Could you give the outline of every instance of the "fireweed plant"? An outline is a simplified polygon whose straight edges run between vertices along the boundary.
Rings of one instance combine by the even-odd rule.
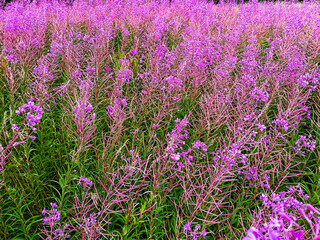
[[[244,4],[222,1],[218,4],[197,0],[154,1],[150,0],[105,0],[79,1],[74,2],[52,1],[15,1],[0,10],[0,118],[1,122],[0,153],[0,239],[243,239],[247,240],[320,239],[319,147],[320,135],[320,5],[316,2],[249,2]]]

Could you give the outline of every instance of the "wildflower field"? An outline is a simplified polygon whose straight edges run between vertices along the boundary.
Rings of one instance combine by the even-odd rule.
[[[0,9],[0,239],[30,239],[128,240],[149,239],[191,240],[200,239],[289,240],[320,239],[320,167],[319,163],[320,153],[320,2],[281,2],[215,3],[198,0],[157,1],[153,0],[121,0],[89,1],[79,0],[72,3],[39,1],[30,3],[14,2]]]

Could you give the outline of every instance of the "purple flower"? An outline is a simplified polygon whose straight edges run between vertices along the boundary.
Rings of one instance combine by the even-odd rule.
[[[269,97],[268,93],[267,92],[262,90],[258,88],[254,88],[252,92],[251,91],[250,95],[253,100],[267,102]]]
[[[170,158],[175,161],[179,161],[180,159],[180,155],[178,154],[171,154],[171,157]]]
[[[271,230],[269,234],[269,239],[272,240],[279,240],[280,236],[279,230]]]
[[[34,136],[29,136],[29,138],[33,141],[37,140],[36,139],[36,137]]]
[[[281,119],[277,119],[272,122],[273,123],[283,128],[285,132],[286,131],[288,130],[288,128],[289,122],[285,120]]]
[[[251,122],[255,116],[254,112],[253,114],[248,115],[244,118],[244,122],[245,121]]]
[[[203,239],[205,239],[205,238],[207,234],[206,230],[204,228],[203,231],[201,233]]]
[[[12,130],[14,131],[19,129],[18,125],[16,124],[12,124]]]
[[[304,232],[302,231],[304,230],[302,230],[295,232],[295,231],[293,228],[291,231],[291,235],[293,240],[299,240],[303,239]]]
[[[90,180],[91,179],[86,178],[82,176],[79,178],[78,185],[80,186],[82,183],[83,188],[87,188],[89,189],[91,188],[93,184]]]
[[[56,203],[50,203],[51,207],[53,208],[57,208],[58,207]]]
[[[248,230],[247,235],[247,236],[242,239],[245,240],[260,240],[261,238],[259,237],[259,233],[258,229],[254,228],[256,227],[252,227]]]
[[[194,240],[197,240],[198,237],[196,232],[192,232],[191,235],[192,236]]]
[[[266,129],[266,126],[262,124],[258,123],[257,126],[261,133],[262,132]]]
[[[207,145],[204,143],[198,140],[193,143],[193,147],[191,148],[196,149],[200,149],[201,147],[202,151],[207,152]]]
[[[197,224],[195,227],[195,231],[197,231],[201,228],[200,224]]]
[[[184,232],[191,231],[191,228],[192,222],[189,222],[183,226]]]

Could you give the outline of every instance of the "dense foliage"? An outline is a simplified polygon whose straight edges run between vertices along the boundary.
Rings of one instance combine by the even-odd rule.
[[[193,0],[162,1],[136,0],[108,0],[102,1],[76,1],[72,4],[54,2],[12,3],[0,12],[0,174],[0,239],[253,239],[320,239],[319,186],[320,94],[320,5],[316,3],[276,3],[218,4]]]

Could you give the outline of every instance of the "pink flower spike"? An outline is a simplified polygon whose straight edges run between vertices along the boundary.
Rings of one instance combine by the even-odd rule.
[[[320,215],[320,214],[319,210],[318,210],[310,204],[308,204],[306,205],[307,209],[309,209],[311,211],[315,212]]]

